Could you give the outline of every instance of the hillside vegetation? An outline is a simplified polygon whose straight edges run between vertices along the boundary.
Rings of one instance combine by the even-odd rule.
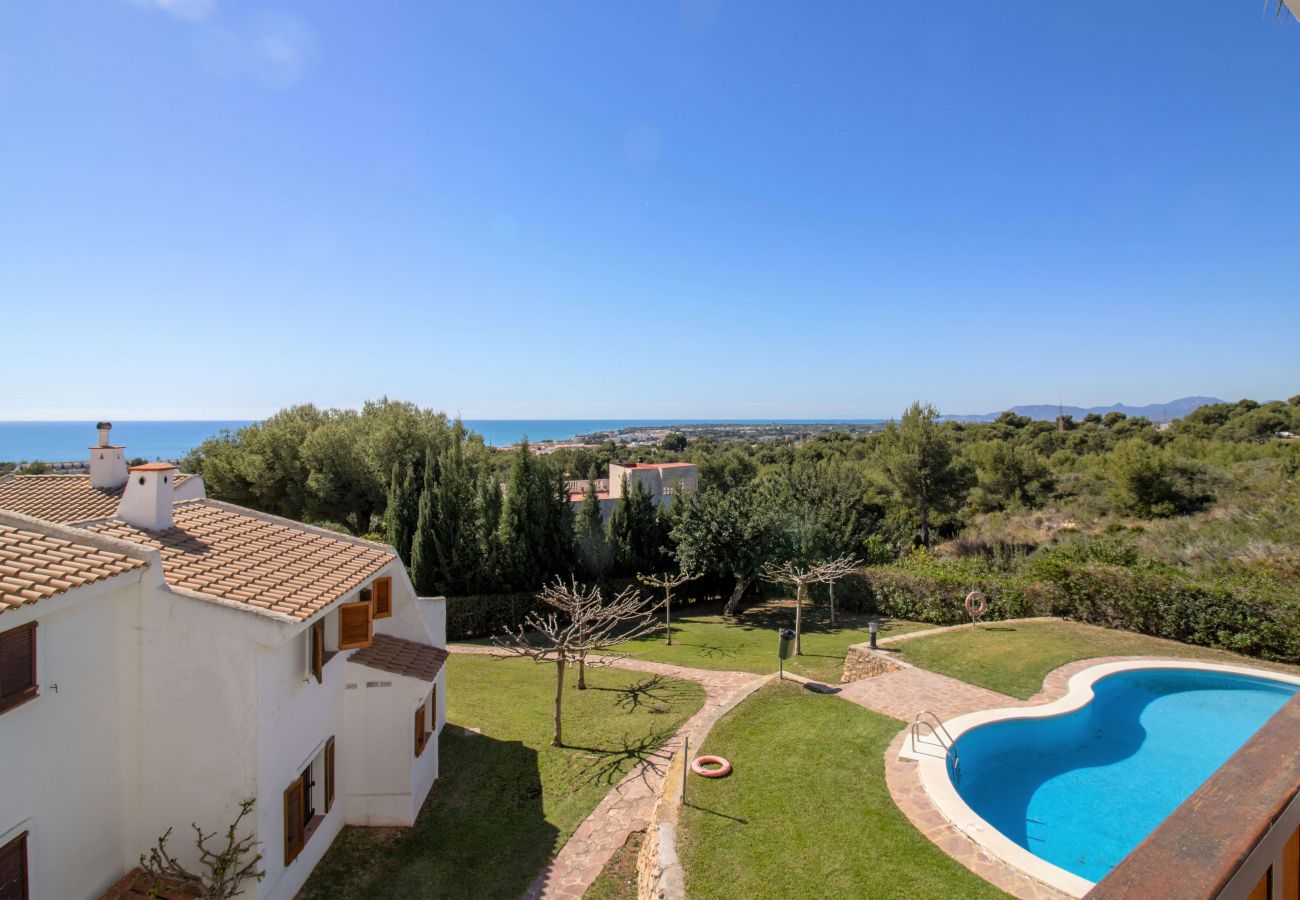
[[[733,612],[768,562],[852,553],[867,566],[843,594],[849,607],[915,621],[957,622],[965,592],[980,587],[991,599],[990,617],[1048,613],[1281,660],[1300,661],[1300,440],[1300,396],[1283,401],[1207,405],[1166,427],[1116,412],[1044,422],[1006,412],[992,423],[943,422],[935,409],[917,403],[879,434],[822,434],[813,438],[723,442],[673,435],[634,456],[642,461],[687,459],[700,466],[700,490],[658,510],[647,494],[631,490],[603,523],[593,495],[573,509],[564,481],[602,474],[609,462],[630,455],[614,443],[537,456],[523,447],[497,452],[441,414],[385,400],[357,412],[298,407],[199,447],[186,466],[204,475],[213,496],[387,540],[399,549],[420,592],[483,596],[534,589],[554,575],[596,580],[680,567],[706,576],[696,592],[730,595]]]

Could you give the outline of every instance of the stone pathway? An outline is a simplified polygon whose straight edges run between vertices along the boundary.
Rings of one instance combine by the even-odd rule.
[[[704,688],[707,696],[703,707],[682,725],[670,740],[627,774],[602,800],[573,833],[557,855],[534,881],[524,896],[528,900],[543,900],[547,898],[580,898],[595,880],[616,851],[622,847],[632,833],[646,828],[662,788],[669,762],[684,736],[737,693],[745,692],[769,676],[744,672],[698,669],[648,661],[633,657],[615,658],[593,657],[592,662],[606,663],[619,668],[696,682]],[[496,648],[477,645],[449,645],[450,652],[502,655]]]

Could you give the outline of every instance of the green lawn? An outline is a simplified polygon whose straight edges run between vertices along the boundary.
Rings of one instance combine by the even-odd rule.
[[[583,900],[636,900],[638,879],[637,860],[645,835],[644,830],[632,834],[625,843],[614,855],[583,896]]]
[[[734,766],[731,776],[714,780],[691,776],[679,829],[678,850],[686,872],[687,895],[693,898],[773,898],[777,900],[837,897],[904,898],[999,897],[1005,895],[944,854],[908,821],[890,799],[885,781],[884,752],[904,723],[869,711],[834,696],[818,694],[786,681],[765,687],[741,704],[714,728],[702,751],[726,757]]]
[[[413,828],[345,828],[303,889],[302,897],[436,897],[517,898],[572,832],[614,784],[704,704],[704,690],[694,683],[609,668],[589,670],[587,691],[566,690],[564,724],[568,748],[550,748],[554,668],[527,660],[453,654],[448,661],[448,722],[440,741],[440,775]]]
[[[896,649],[906,662],[1025,700],[1040,690],[1045,676],[1058,666],[1080,659],[1108,656],[1150,655],[1197,658],[1297,672],[1300,668],[1267,663],[1247,657],[1128,632],[1072,622],[991,623],[901,642],[888,649]]]
[[[706,669],[733,670],[767,674],[777,670],[778,629],[794,626],[795,611],[793,601],[772,600],[744,610],[734,620],[723,617],[718,606],[673,609],[673,646],[666,645],[663,630],[619,647],[620,651],[631,652],[641,659]],[[812,679],[833,683],[839,682],[848,646],[869,640],[866,615],[837,613],[835,629],[829,627],[829,610],[827,606],[806,604],[803,616],[802,655],[787,662],[787,670]],[[881,621],[879,637],[894,635],[932,626],[917,623],[886,619]]]

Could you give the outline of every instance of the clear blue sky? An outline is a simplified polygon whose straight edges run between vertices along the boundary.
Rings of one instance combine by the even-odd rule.
[[[679,1],[640,3],[233,2],[229,0],[0,0],[0,379],[0,418],[257,417],[296,401],[349,406],[383,393],[473,417],[869,417],[894,414],[915,397],[957,414],[1032,402],[1147,403],[1193,394],[1270,399],[1300,392],[1300,177],[1300,24],[1276,21],[1257,0],[924,3]]]

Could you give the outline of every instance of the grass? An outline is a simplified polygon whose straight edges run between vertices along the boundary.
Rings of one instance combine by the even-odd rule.
[[[1025,700],[1040,690],[1045,676],[1060,665],[1077,660],[1105,656],[1147,655],[1205,659],[1299,673],[1300,668],[1263,662],[1252,658],[1133,633],[1072,622],[1048,621],[1009,624],[996,622],[903,641],[893,646],[908,663]]]
[[[524,660],[453,654],[448,661],[448,723],[440,738],[440,774],[413,828],[345,828],[301,892],[304,898],[363,897],[517,897],[613,785],[671,735],[704,703],[704,690],[694,683],[609,668],[588,671],[588,691],[565,691],[564,732],[569,748],[550,748],[554,668]]]
[[[703,669],[744,671],[765,674],[777,671],[777,629],[794,626],[795,611],[793,600],[770,600],[744,610],[734,620],[721,616],[721,607],[683,607],[673,613],[673,645],[666,645],[663,630],[620,646],[619,651],[631,652],[641,659]],[[869,640],[868,616],[837,612],[835,629],[829,626],[829,606],[806,604],[803,612],[802,655],[787,662],[787,670],[811,679],[832,683],[839,682],[848,646]],[[880,625],[879,637],[899,634],[932,626],[899,620],[883,619]]]
[[[693,898],[759,898],[892,897],[1002,897],[1002,893],[944,854],[912,825],[891,800],[885,781],[883,754],[903,724],[833,696],[814,693],[787,681],[763,688],[725,717],[713,730],[702,752],[725,756],[734,766],[731,776],[720,779],[691,778],[679,828],[678,849],[685,868],[687,895]]]
[[[616,851],[595,881],[591,885],[583,896],[584,900],[637,900],[637,858],[645,837],[645,831],[638,831],[630,835],[623,847]]]

